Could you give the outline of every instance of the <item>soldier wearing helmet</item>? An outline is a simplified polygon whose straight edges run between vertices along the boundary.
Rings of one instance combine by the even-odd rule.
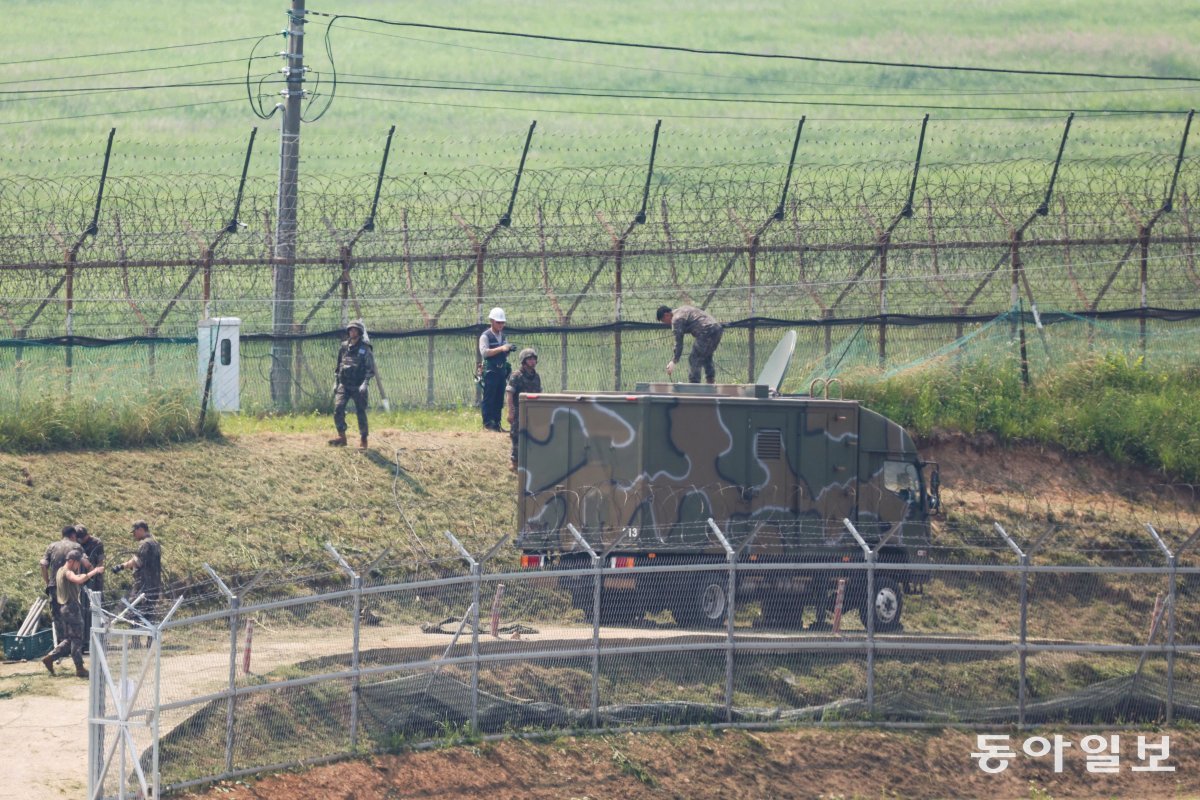
[[[500,418],[504,403],[505,385],[512,370],[507,360],[508,355],[516,346],[506,341],[504,334],[506,318],[503,308],[495,307],[488,313],[489,326],[479,338],[478,347],[480,356],[483,360],[482,375],[483,391],[481,401],[481,411],[483,428],[501,433]]]
[[[517,448],[519,433],[519,409],[520,395],[538,393],[542,391],[541,380],[536,370],[538,355],[534,348],[525,348],[519,354],[519,369],[509,378],[506,392],[508,400],[508,418],[512,444],[510,468],[515,471],[517,467]]]
[[[347,327],[347,339],[342,342],[337,358],[335,370],[336,380],[334,390],[335,397],[334,418],[337,436],[329,441],[330,446],[343,446],[347,445],[345,412],[347,404],[350,400],[354,401],[360,438],[360,449],[368,447],[367,391],[370,381],[376,374],[372,348],[364,324],[361,320],[353,320]]]

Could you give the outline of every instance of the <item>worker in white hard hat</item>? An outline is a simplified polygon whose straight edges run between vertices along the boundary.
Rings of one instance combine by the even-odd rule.
[[[505,312],[501,307],[494,307],[489,313],[488,318],[490,325],[480,336],[478,346],[480,355],[483,361],[482,370],[483,393],[481,404],[482,423],[485,429],[499,432],[503,430],[500,423],[504,402],[505,386],[512,369],[507,360],[508,354],[515,349],[515,345],[508,343],[504,335],[506,320]]]

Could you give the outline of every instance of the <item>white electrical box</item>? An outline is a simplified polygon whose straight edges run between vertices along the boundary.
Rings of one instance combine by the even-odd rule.
[[[240,319],[232,317],[201,319],[198,328],[198,358],[200,394],[202,399],[210,361],[212,365],[212,381],[208,405],[212,410],[222,412],[237,412],[240,406],[240,377],[239,373]]]

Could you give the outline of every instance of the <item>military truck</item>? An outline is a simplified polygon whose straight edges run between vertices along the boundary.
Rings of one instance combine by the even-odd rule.
[[[779,395],[771,385],[705,385],[649,383],[632,392],[544,393],[524,396],[520,404],[518,546],[524,568],[588,568],[592,560],[567,526],[573,526],[596,552],[605,555],[601,623],[616,624],[668,609],[681,626],[719,626],[725,621],[728,574],[720,570],[621,574],[634,566],[725,563],[726,551],[711,529],[710,518],[745,563],[862,563],[865,554],[845,525],[847,518],[878,554],[877,561],[909,566],[876,570],[873,598],[868,598],[865,569],[747,570],[738,574],[737,600],[759,601],[767,623],[800,626],[805,606],[814,610],[818,627],[832,608],[838,579],[843,577],[843,607],[857,609],[864,624],[873,609],[877,632],[900,629],[904,595],[922,591],[928,576],[930,518],[938,506],[937,466],[922,461],[904,428],[853,400]],[[563,577],[575,605],[589,615],[593,608],[593,577]]]

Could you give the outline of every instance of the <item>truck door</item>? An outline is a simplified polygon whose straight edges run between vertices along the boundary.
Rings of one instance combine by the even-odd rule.
[[[799,435],[797,494],[796,505],[805,525],[805,532],[815,524],[821,526],[823,539],[838,538],[845,532],[841,521],[845,518],[857,523],[858,511],[857,478],[858,422],[857,408],[851,405],[841,406],[811,406],[805,409]]]

